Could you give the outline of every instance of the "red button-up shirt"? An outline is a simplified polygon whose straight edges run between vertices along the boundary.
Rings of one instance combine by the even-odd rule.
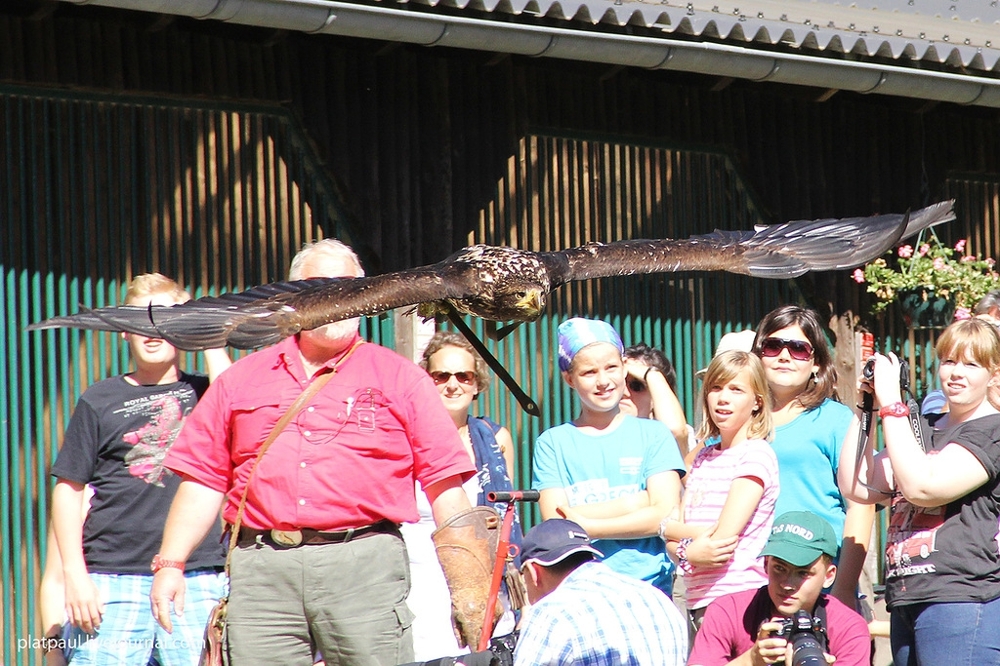
[[[458,474],[464,481],[473,474],[473,466],[429,376],[420,367],[381,346],[365,342],[338,368],[334,376],[267,449],[252,481],[242,524],[253,529],[293,529],[307,527],[330,531],[364,526],[385,519],[398,523],[418,520],[414,494],[414,479],[424,487]],[[257,451],[286,410],[310,382],[300,358],[295,337],[241,359],[216,379],[188,418],[166,459],[165,466],[210,488],[228,494],[223,518],[232,523]]]

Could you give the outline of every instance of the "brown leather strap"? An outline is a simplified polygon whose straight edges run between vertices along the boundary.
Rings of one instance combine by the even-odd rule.
[[[291,405],[277,422],[260,447],[246,482],[231,531],[225,567],[225,572],[229,573],[231,554],[238,542],[240,529],[245,509],[246,501],[251,481],[265,452],[292,420],[336,373],[337,369],[345,362],[364,341],[360,338],[334,365],[330,370],[315,378]]]

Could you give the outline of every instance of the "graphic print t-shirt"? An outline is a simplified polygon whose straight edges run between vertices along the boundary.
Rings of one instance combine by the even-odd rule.
[[[52,476],[83,484],[90,484],[95,492],[84,526],[83,537],[84,556],[90,572],[135,574],[150,574],[149,563],[158,551],[168,510],[181,480],[162,465],[166,454],[180,430],[184,420],[208,385],[207,377],[182,374],[180,381],[170,384],[136,387],[120,376],[101,381],[88,388],[81,397],[68,425],[61,449],[52,469]],[[220,529],[217,524],[187,562],[187,570],[222,566],[225,552],[220,542]]]
[[[887,599],[891,608],[901,605],[930,602],[986,602],[1000,597],[1000,548],[998,530],[1000,518],[1000,415],[990,415],[971,420],[948,428],[933,431],[928,455],[933,456],[951,443],[961,446],[974,455],[988,474],[987,482],[959,499],[941,507],[921,507],[908,503],[898,491],[893,498],[886,550],[886,571]]]
[[[609,501],[646,490],[646,479],[656,474],[673,470],[683,476],[685,469],[672,434],[661,422],[627,416],[615,430],[605,434],[583,434],[571,422],[551,428],[541,434],[534,449],[532,488],[539,490],[557,488],[564,489],[570,506]],[[598,539],[593,545],[605,555],[604,562],[615,571],[647,581],[670,595],[672,585],[673,564],[666,555],[664,543],[658,536],[637,539]]]

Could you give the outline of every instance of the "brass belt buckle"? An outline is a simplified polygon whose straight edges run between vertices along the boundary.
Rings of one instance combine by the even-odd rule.
[[[282,530],[272,529],[270,532],[271,539],[278,545],[286,547],[295,547],[300,545],[303,540],[303,533],[299,530]]]

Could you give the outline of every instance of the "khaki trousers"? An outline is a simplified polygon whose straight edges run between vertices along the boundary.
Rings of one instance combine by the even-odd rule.
[[[228,655],[232,666],[280,665],[311,666],[318,650],[328,666],[392,666],[413,660],[411,631],[412,615],[405,602],[409,589],[409,568],[403,539],[391,534],[376,534],[341,544],[309,545],[284,549],[261,543],[235,549],[230,566],[230,595],[228,613]]]

